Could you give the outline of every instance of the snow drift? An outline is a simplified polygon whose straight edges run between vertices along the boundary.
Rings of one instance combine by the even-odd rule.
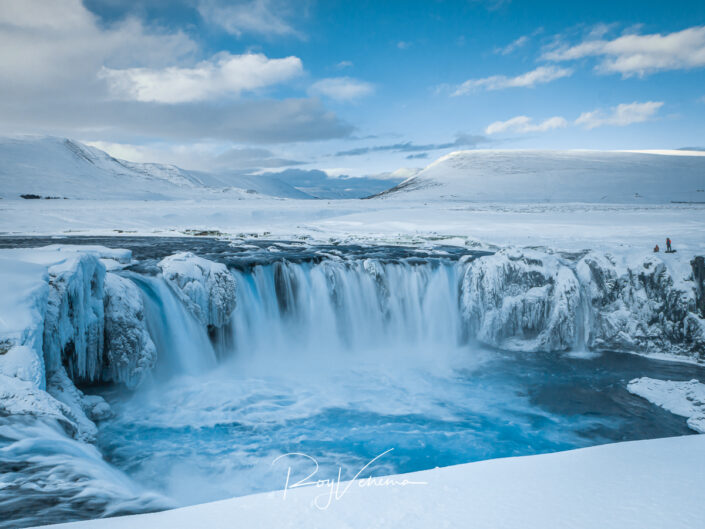
[[[391,198],[461,200],[492,202],[527,202],[638,203],[705,202],[705,156],[687,155],[680,156],[648,153],[605,151],[539,151],[517,150],[477,150],[454,152],[442,157],[415,175],[376,197]]]

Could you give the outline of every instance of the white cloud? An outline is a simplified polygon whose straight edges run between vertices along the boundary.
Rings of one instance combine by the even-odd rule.
[[[596,69],[604,73],[620,73],[623,77],[642,76],[658,71],[695,68],[705,66],[705,26],[699,26],[668,34],[626,35],[610,40],[591,38],[575,46],[564,46],[544,53],[543,58],[552,61],[570,61],[590,56],[603,57]]]
[[[651,119],[663,105],[663,102],[658,102],[651,101],[642,103],[636,102],[628,104],[621,104],[611,109],[611,112],[607,113],[599,109],[589,112],[582,113],[575,121],[575,125],[582,125],[589,130],[603,125],[624,126],[635,123],[645,122]]]
[[[339,101],[352,101],[371,94],[374,90],[374,86],[370,83],[348,77],[338,77],[336,78],[328,78],[320,80],[313,84],[308,92],[312,95],[317,95],[324,96]]]
[[[518,38],[505,47],[495,49],[495,53],[503,55],[508,55],[512,53],[518,49],[526,45],[529,41],[529,37],[525,35]]]
[[[0,14],[0,24],[18,27],[65,31],[67,29],[82,30],[93,22],[91,13],[84,9],[75,9],[81,2],[60,0],[52,1],[22,0],[4,0]]]
[[[271,59],[262,54],[232,55],[228,53],[220,53],[210,60],[201,62],[192,68],[170,67],[160,69],[132,68],[119,70],[102,67],[98,77],[105,79],[109,84],[111,94],[118,99],[164,103],[179,103],[205,100],[232,95],[238,95],[243,91],[255,90],[285,81],[301,74],[303,70],[301,60],[296,57],[288,57],[280,59]]]
[[[642,103],[637,102],[617,105],[608,112],[599,109],[589,112],[584,112],[575,120],[574,124],[583,126],[587,129],[592,129],[604,125],[623,126],[647,121],[654,117],[663,104],[663,102],[650,101]],[[508,132],[519,133],[544,132],[550,130],[567,127],[569,123],[566,119],[560,116],[552,117],[538,123],[534,123],[533,119],[522,115],[503,121],[497,121],[491,124],[485,129],[485,133],[490,135]]]
[[[539,123],[534,123],[531,117],[524,116],[517,116],[506,121],[497,121],[491,124],[485,129],[485,133],[489,135],[507,132],[521,133],[538,132],[543,132],[554,129],[567,127],[568,123],[565,118],[558,116],[549,118]]]
[[[477,79],[473,79],[466,81],[456,88],[452,95],[455,96],[464,95],[477,90],[496,90],[515,87],[533,87],[539,84],[544,84],[552,81],[558,79],[572,75],[573,71],[570,69],[553,66],[540,66],[533,70],[514,77],[509,77],[502,75],[491,76],[486,78]]]
[[[336,68],[339,69],[343,69],[353,67],[353,65],[354,65],[352,61],[344,60],[336,64]]]
[[[397,48],[403,50],[410,48],[412,45],[412,43],[407,41],[401,41],[397,42]]]
[[[254,0],[244,1],[200,0],[198,7],[199,12],[204,19],[213,24],[220,26],[233,35],[240,36],[245,33],[253,33],[268,36],[294,36],[303,39],[303,35],[286,20],[293,15],[289,3],[278,0]]]
[[[282,100],[253,98],[244,101],[233,98],[198,100],[219,91],[251,90],[301,70],[300,61],[294,57],[283,63],[264,59],[250,69],[237,69],[237,74],[248,73],[238,81],[227,66],[244,67],[241,60],[230,63],[231,55],[222,54],[200,63],[202,49],[183,32],[144,24],[135,18],[105,24],[86,8],[81,0],[0,0],[0,134],[37,133],[116,142],[129,142],[131,137],[186,142],[208,140],[247,143],[271,143],[307,141],[348,136],[353,129],[317,100],[303,98]],[[162,86],[171,74],[180,82],[176,88]],[[115,83],[120,97],[132,99],[109,98],[111,82]],[[165,105],[155,102],[165,99],[191,102]],[[153,93],[157,86],[164,89],[164,96]],[[190,79],[188,75],[201,76],[206,79]],[[98,76],[102,70],[111,80]]]
[[[80,0],[2,0],[0,11],[0,91],[5,92],[15,89],[18,95],[26,97],[32,92],[46,91],[56,94],[66,87],[71,87],[74,94],[96,89],[95,74],[104,63],[114,67],[129,66],[161,66],[192,57],[198,46],[182,32],[166,33],[149,29],[136,19],[129,19],[104,28],[92,13],[85,8]]]

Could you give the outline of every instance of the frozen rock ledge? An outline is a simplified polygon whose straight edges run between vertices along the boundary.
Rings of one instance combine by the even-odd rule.
[[[207,260],[188,252],[181,252],[165,258],[158,265],[162,271],[163,277],[181,300],[204,326],[223,327],[229,320],[231,314],[235,307],[236,299],[235,291],[236,283],[234,278],[225,265]]]
[[[93,421],[109,416],[110,408],[101,397],[84,395],[74,384],[112,381],[134,387],[154,365],[157,353],[145,325],[141,295],[131,281],[106,271],[106,267],[117,268],[130,262],[131,252],[92,246],[88,247],[51,245],[43,248],[7,250],[0,251],[0,275],[4,278],[0,290],[0,370],[6,391],[0,396],[1,406],[9,415],[30,415],[54,418],[71,437],[92,442],[97,431]]]
[[[510,350],[535,351],[565,351],[570,349],[629,352],[670,359],[685,359],[698,362],[705,362],[705,321],[698,308],[698,293],[702,286],[689,263],[675,260],[666,261],[655,255],[626,255],[619,257],[606,253],[595,252],[567,255],[527,249],[504,249],[493,255],[479,258],[467,265],[461,287],[461,308],[469,336],[489,345]]]
[[[157,351],[147,329],[142,298],[139,290],[132,281],[115,274],[107,273],[104,281],[105,299],[104,303],[105,321],[105,366],[103,377],[104,381],[112,381],[125,384],[129,388],[135,388],[155,366],[157,358]]]

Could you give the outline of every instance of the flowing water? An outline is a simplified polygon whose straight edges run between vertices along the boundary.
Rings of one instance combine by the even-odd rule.
[[[583,355],[503,352],[482,347],[465,337],[458,304],[459,282],[465,261],[480,255],[464,249],[343,246],[312,246],[292,242],[248,241],[232,245],[223,241],[188,239],[72,239],[68,241],[131,248],[139,262],[124,274],[142,290],[149,330],[158,348],[159,363],[153,377],[135,393],[114,388],[91,388],[88,392],[100,392],[112,405],[114,417],[101,423],[97,447],[108,463],[95,479],[105,479],[113,470],[140,490],[159,494],[169,505],[185,505],[283,487],[290,466],[293,479],[304,479],[318,462],[317,479],[352,478],[374,457],[386,452],[361,477],[418,470],[491,458],[543,453],[610,442],[689,434],[685,421],[625,391],[628,380],[642,375],[676,380],[705,379],[704,368],[619,354]],[[155,263],[164,255],[187,249],[229,266],[237,282],[237,305],[229,325],[209,337],[155,273]],[[149,499],[131,510],[137,512],[150,509]],[[92,515],[88,512],[73,512],[74,518]],[[117,512],[132,512],[123,502]]]

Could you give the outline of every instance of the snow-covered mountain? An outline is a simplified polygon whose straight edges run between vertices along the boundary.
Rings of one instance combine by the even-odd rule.
[[[472,150],[454,152],[442,157],[415,175],[390,190],[375,196],[386,198],[435,198],[493,202],[577,202],[632,203],[705,202],[705,158],[702,153],[680,152],[676,155],[664,153],[600,151]]]
[[[70,139],[52,137],[0,138],[0,198],[16,198],[22,195],[49,197],[91,199],[146,199],[159,200],[168,199],[248,195],[259,194],[291,198],[313,198],[286,183],[271,177],[262,176],[215,174],[185,170],[173,165],[152,163],[135,163],[114,158],[101,150]]]

